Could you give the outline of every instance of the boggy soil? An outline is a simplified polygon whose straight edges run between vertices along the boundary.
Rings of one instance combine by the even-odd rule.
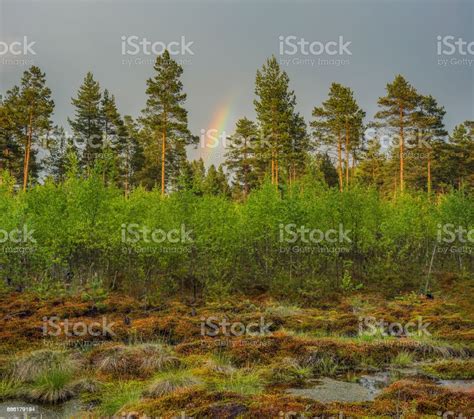
[[[86,298],[80,293],[50,297],[31,292],[3,292],[0,308],[0,407],[21,401],[46,406],[59,406],[74,399],[79,407],[73,417],[163,417],[242,418],[323,417],[404,417],[408,418],[474,416],[474,392],[471,384],[474,377],[474,303],[472,282],[449,279],[432,295],[426,296],[411,292],[388,298],[375,292],[359,292],[301,305],[273,299],[265,294],[257,297],[236,296],[216,301],[198,301],[191,304],[175,299],[144,305],[141,301],[119,293],[109,293],[98,299]],[[328,378],[342,382],[361,383],[361,377],[385,371],[391,378],[367,401],[339,401],[336,393],[333,400],[322,402],[317,398],[319,381]],[[313,389],[314,397],[302,397],[291,394],[294,389]]]

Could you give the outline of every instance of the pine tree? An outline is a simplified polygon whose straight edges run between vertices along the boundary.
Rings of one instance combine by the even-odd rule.
[[[204,182],[204,193],[211,195],[217,196],[219,195],[228,196],[229,192],[229,188],[227,178],[223,170],[222,164],[218,169],[212,164],[209,168],[206,175]]]
[[[148,97],[141,121],[151,137],[147,143],[154,142],[159,143],[159,155],[155,155],[156,146],[144,154],[147,159],[146,166],[154,168],[158,166],[161,172],[160,179],[162,196],[164,195],[166,188],[169,183],[170,177],[177,176],[186,156],[185,146],[196,142],[197,138],[191,135],[188,129],[187,112],[182,106],[186,98],[186,94],[182,93],[183,86],[180,80],[183,70],[181,66],[171,58],[169,52],[165,51],[162,55],[157,57],[154,67],[156,74],[147,81],[147,92]]]
[[[436,99],[430,95],[420,97],[419,109],[416,119],[417,126],[413,140],[415,144],[412,144],[415,155],[411,160],[415,162],[412,166],[410,176],[413,180],[414,187],[423,188],[426,184],[426,189],[431,195],[432,185],[432,169],[433,163],[436,165],[437,161],[433,162],[438,156],[447,133],[444,127],[443,118],[446,113],[443,107],[438,106]],[[416,162],[424,161],[424,167]]]
[[[73,120],[67,118],[79,143],[85,143],[82,158],[82,164],[86,169],[89,174],[96,161],[98,155],[102,153],[103,145],[102,117],[101,106],[101,97],[100,86],[98,82],[94,80],[92,73],[88,72],[84,79],[83,83],[78,90],[77,97],[72,99],[72,103],[75,108],[75,116]]]
[[[456,126],[449,138],[449,142],[445,149],[442,162],[440,164],[440,169],[443,173],[446,183],[452,186],[460,189],[465,188],[469,190],[474,190],[474,121],[467,121]]]
[[[54,103],[51,97],[51,91],[46,85],[45,73],[42,73],[38,67],[32,66],[29,70],[25,71],[21,80],[20,89],[15,89],[7,93],[12,99],[14,97],[16,102],[12,107],[13,119],[17,133],[21,139],[21,143],[23,150],[23,191],[27,188],[30,172],[35,176],[39,170],[39,165],[36,159],[36,152],[34,148],[35,144],[39,144],[41,137],[48,133],[52,126],[51,116],[54,109]]]
[[[281,163],[285,164],[285,158],[284,151],[290,149],[289,143],[291,142],[291,129],[296,99],[293,91],[289,90],[289,78],[286,72],[282,71],[275,57],[273,56],[263,65],[262,69],[257,71],[255,87],[255,93],[257,97],[254,103],[261,132],[260,143],[258,149],[262,163],[266,166],[270,163],[271,173],[271,180],[272,184],[279,185],[279,168]]]
[[[320,154],[316,156],[318,162],[318,166],[323,176],[326,183],[329,187],[334,187],[338,186],[339,179],[338,174],[332,161],[327,153],[323,153],[325,154]]]
[[[104,170],[103,174],[104,182],[110,181],[114,181],[121,185],[120,179],[124,171],[123,153],[126,146],[126,141],[127,132],[122,119],[117,109],[114,95],[110,95],[106,88],[103,93],[101,104],[101,126],[103,142],[101,157]]]
[[[339,180],[339,187],[342,192],[345,184],[348,188],[350,173],[350,155],[354,154],[359,144],[362,133],[362,123],[365,113],[359,107],[353,96],[352,90],[337,83],[332,83],[327,100],[323,103],[321,107],[314,107],[313,114],[314,119],[311,124],[313,130],[313,134],[317,141],[319,146],[327,146],[331,149],[336,149],[337,157],[337,168]],[[343,167],[345,167],[345,181],[344,183]],[[345,152],[345,157],[343,160],[343,149]]]
[[[380,141],[376,136],[367,142],[366,149],[363,150],[361,161],[356,173],[357,178],[362,184],[374,186],[380,191],[383,187],[385,182],[386,162],[385,156],[382,152],[382,147]]]
[[[75,159],[78,159],[78,151],[74,144],[73,139],[67,136],[63,127],[55,126],[52,131],[51,135],[52,141],[48,141],[47,145],[47,149],[49,152],[49,156],[45,160],[45,167],[49,175],[57,182],[63,182],[66,178],[68,163],[71,158],[71,153],[75,155]]]
[[[127,115],[124,118],[124,122],[125,138],[121,148],[121,159],[120,174],[121,180],[126,196],[128,195],[133,185],[137,184],[137,174],[142,169],[144,162],[143,152],[140,141],[140,133],[137,125],[131,116]]]
[[[284,155],[286,159],[286,165],[287,177],[289,185],[296,181],[297,176],[304,173],[307,157],[311,147],[309,136],[308,137],[306,124],[303,117],[298,113],[293,113],[290,128],[290,142],[286,144],[286,148],[284,150]]]
[[[225,157],[225,164],[230,172],[233,173],[233,186],[242,189],[244,197],[256,186],[258,181],[257,176],[257,167],[255,163],[255,145],[257,141],[258,133],[257,125],[252,121],[246,118],[242,118],[237,121],[234,135],[230,136],[228,140],[228,150]]]
[[[405,161],[404,157],[405,149],[405,141],[407,134],[415,131],[417,123],[417,108],[420,102],[420,96],[414,88],[401,75],[397,75],[393,82],[386,85],[387,95],[379,98],[378,104],[382,109],[374,117],[382,121],[383,126],[398,136],[399,179],[399,189],[403,192],[405,188]]]
[[[19,140],[23,134],[15,122],[20,115],[16,111],[19,99],[19,88],[16,87],[7,92],[7,96],[4,100],[0,96],[0,171],[8,171],[10,177],[15,178],[19,183],[21,175],[21,143]]]

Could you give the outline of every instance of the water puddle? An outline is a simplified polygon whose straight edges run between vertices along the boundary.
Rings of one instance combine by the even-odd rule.
[[[361,402],[373,400],[377,393],[357,382],[347,382],[336,380],[329,378],[322,378],[317,385],[312,388],[294,389],[287,390],[288,393],[297,396],[309,398],[317,401],[324,402],[340,401],[343,402]]]
[[[350,382],[328,378],[321,378],[316,385],[310,388],[297,388],[289,389],[288,393],[298,396],[306,397],[317,401],[324,402],[340,401],[343,402],[357,402],[372,401],[380,394],[383,389],[401,378],[418,374],[415,369],[396,369],[398,370],[381,371],[370,374],[362,375],[355,381]]]
[[[309,388],[293,388],[286,391],[290,394],[308,398],[321,402],[331,402],[335,401],[346,402],[356,402],[373,401],[381,392],[386,387],[398,380],[418,375],[419,371],[416,369],[396,369],[388,371],[382,371],[370,374],[360,376],[355,382],[349,382],[328,378],[321,378],[316,384]],[[459,391],[474,392],[474,380],[438,380],[437,383],[441,386],[454,391]]]

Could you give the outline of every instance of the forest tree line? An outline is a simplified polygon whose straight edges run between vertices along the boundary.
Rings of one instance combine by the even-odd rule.
[[[185,104],[186,96],[181,80],[183,69],[166,51],[156,59],[153,76],[146,82],[147,100],[138,118],[120,114],[113,94],[98,83],[89,71],[71,102],[75,113],[67,119],[73,134],[68,136],[64,128],[53,123],[54,104],[45,74],[36,65],[24,72],[19,84],[6,91],[0,102],[0,170],[6,170],[19,188],[26,190],[41,179],[50,177],[56,182],[63,182],[69,172],[85,179],[96,173],[106,185],[115,185],[128,194],[139,185],[149,189],[157,187],[163,194],[178,190],[192,190],[197,194],[222,195],[242,200],[266,181],[284,190],[309,173],[317,173],[318,178],[341,191],[357,184],[375,187],[386,196],[406,189],[440,193],[455,189],[473,190],[474,186],[474,121],[460,122],[449,134],[444,125],[445,109],[432,95],[420,92],[401,75],[395,77],[378,101],[379,110],[370,122],[358,103],[351,88],[337,83],[331,84],[326,101],[314,107],[311,120],[307,123],[296,109],[296,95],[291,89],[288,74],[281,69],[276,58],[272,57],[257,71],[255,83],[255,121],[244,117],[237,121],[234,132],[226,141],[226,156],[223,164],[206,169],[202,160],[187,161],[186,147],[198,144],[198,137],[190,132]]]

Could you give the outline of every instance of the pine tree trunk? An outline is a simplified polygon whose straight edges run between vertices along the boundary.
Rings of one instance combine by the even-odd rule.
[[[345,172],[346,178],[346,188],[348,188],[349,182],[349,134],[347,121],[346,119],[345,134],[345,146],[346,168]]]
[[[275,184],[278,188],[279,180],[279,171],[278,162],[278,158],[276,158],[275,161]]]
[[[26,191],[28,182],[29,169],[30,155],[31,151],[32,131],[32,114],[30,111],[29,125],[28,129],[27,142],[25,146],[24,166],[23,181],[23,191]]]
[[[341,193],[343,189],[343,183],[342,164],[342,152],[341,135],[339,131],[338,136],[338,168],[339,186]]]
[[[243,164],[244,172],[244,197],[246,198],[248,194],[249,190],[248,174],[249,170],[248,171],[247,156],[247,138],[244,138],[244,160]]]
[[[163,126],[162,137],[162,143],[161,164],[161,195],[164,196],[165,192],[165,168],[166,148],[166,117],[165,115],[164,128]]]
[[[431,195],[431,191],[432,187],[431,182],[431,156],[432,155],[428,154],[427,171],[427,186],[428,194]]]
[[[275,164],[274,155],[274,151],[272,150],[271,167],[271,180],[272,186],[275,182],[274,180],[275,178]]]
[[[404,190],[404,135],[403,114],[403,106],[400,106],[399,110],[400,114],[400,168],[400,191],[403,192]]]

